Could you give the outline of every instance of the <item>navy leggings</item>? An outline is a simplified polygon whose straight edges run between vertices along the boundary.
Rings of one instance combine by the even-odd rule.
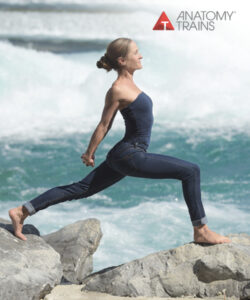
[[[120,142],[108,152],[106,159],[99,166],[95,168],[84,178],[80,181],[67,185],[55,187],[47,191],[30,201],[24,204],[30,215],[32,215],[38,211],[50,206],[64,201],[88,197],[101,191],[119,181],[126,176],[141,177],[155,179],[177,179],[182,181],[183,194],[188,208],[193,227],[207,223],[207,221],[201,199],[200,182],[200,170],[198,165],[190,162],[166,155],[151,153],[147,153],[145,144],[138,142]]]

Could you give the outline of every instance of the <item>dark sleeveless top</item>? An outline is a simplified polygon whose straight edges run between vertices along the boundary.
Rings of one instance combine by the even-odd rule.
[[[133,143],[135,142],[143,144],[145,149],[147,149],[150,143],[151,131],[154,119],[152,109],[153,103],[150,97],[146,93],[142,92],[136,97],[137,98],[126,107],[120,111],[123,117],[125,124],[126,129],[124,137],[109,151],[116,149],[118,150],[121,143]]]

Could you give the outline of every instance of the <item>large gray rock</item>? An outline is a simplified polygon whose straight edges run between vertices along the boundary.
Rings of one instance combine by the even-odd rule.
[[[250,299],[250,236],[243,234],[229,235],[233,243],[213,245],[190,243],[170,250],[157,252],[140,259],[135,260],[118,266],[108,268],[92,274],[85,278],[82,290],[96,291],[108,293],[120,296],[138,296],[179,297],[184,296],[213,297],[221,293],[225,292],[228,297],[234,296],[243,299]]]
[[[82,221],[78,221],[72,224],[68,225],[57,231],[47,235],[42,236],[46,242],[50,244],[61,256],[61,260],[63,267],[63,272],[64,278],[68,281],[76,284],[81,283],[84,278],[92,272],[93,268],[93,264],[92,255],[96,250],[99,244],[102,234],[99,220],[93,218]]]
[[[27,240],[23,241],[13,235],[13,229],[12,224],[8,220],[0,219],[0,299],[7,300],[39,300],[51,291],[55,285],[60,283],[62,276],[62,268],[60,260],[60,255],[40,237],[39,231],[32,225],[24,225],[23,232],[27,238]]]

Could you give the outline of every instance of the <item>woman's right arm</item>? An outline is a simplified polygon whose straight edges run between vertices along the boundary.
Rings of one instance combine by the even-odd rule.
[[[89,143],[88,147],[86,151],[81,157],[83,161],[86,165],[87,166],[92,165],[90,166],[94,167],[94,154],[98,146],[112,126],[113,121],[118,110],[119,105],[119,101],[117,99],[117,91],[115,91],[113,86],[113,88],[110,88],[106,95],[105,99],[105,103],[102,114],[101,119],[94,132]]]

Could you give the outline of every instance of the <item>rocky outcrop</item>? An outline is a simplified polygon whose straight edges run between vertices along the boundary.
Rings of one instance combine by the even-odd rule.
[[[12,225],[9,221],[0,219],[0,299],[23,300],[38,300],[46,296],[55,286],[62,282],[62,278],[71,282],[83,284],[82,291],[95,291],[120,296],[138,297],[136,296],[155,297],[215,297],[223,294],[229,297],[236,297],[242,299],[250,299],[250,236],[245,234],[230,234],[232,243],[226,244],[213,245],[190,243],[170,250],[160,251],[118,266],[114,266],[92,274],[92,256],[99,244],[102,234],[100,227],[100,222],[96,219],[89,219],[68,225],[56,232],[41,237],[39,231],[32,225],[24,225],[23,232],[27,238],[27,242],[14,237]]]
[[[13,228],[11,222],[0,218],[0,299],[23,300],[39,300],[52,290],[55,285],[60,283],[62,275],[62,267],[59,254],[39,236],[39,231],[32,225],[24,225],[23,232],[27,236],[27,241],[23,241],[13,235]]]
[[[99,244],[102,234],[100,227],[100,222],[96,219],[89,219],[71,224],[64,227],[56,232],[47,235],[41,236],[39,232],[33,225],[25,224],[23,227],[23,232],[27,238],[27,241],[23,241],[14,236],[13,227],[10,221],[6,220],[0,218],[0,299],[23,300],[38,300],[42,298],[52,290],[54,286],[66,280],[77,284],[93,271],[92,256]]]
[[[93,271],[93,266],[92,255],[96,250],[99,244],[102,234],[99,220],[93,218],[81,221],[78,221],[72,224],[68,225],[57,231],[47,235],[43,236],[44,240],[54,248],[60,254],[61,258],[61,262],[63,266],[63,274],[65,279],[73,283],[79,283],[88,275]]]
[[[191,243],[172,249],[151,254],[143,258],[134,260],[130,262],[117,266],[108,268],[92,274],[83,281],[84,286],[82,290],[103,292],[119,296],[137,296],[180,297],[185,296],[212,297],[224,292],[229,297],[234,296],[243,299],[250,299],[250,236],[243,234],[232,234],[228,236],[232,239],[232,243],[213,245]]]

